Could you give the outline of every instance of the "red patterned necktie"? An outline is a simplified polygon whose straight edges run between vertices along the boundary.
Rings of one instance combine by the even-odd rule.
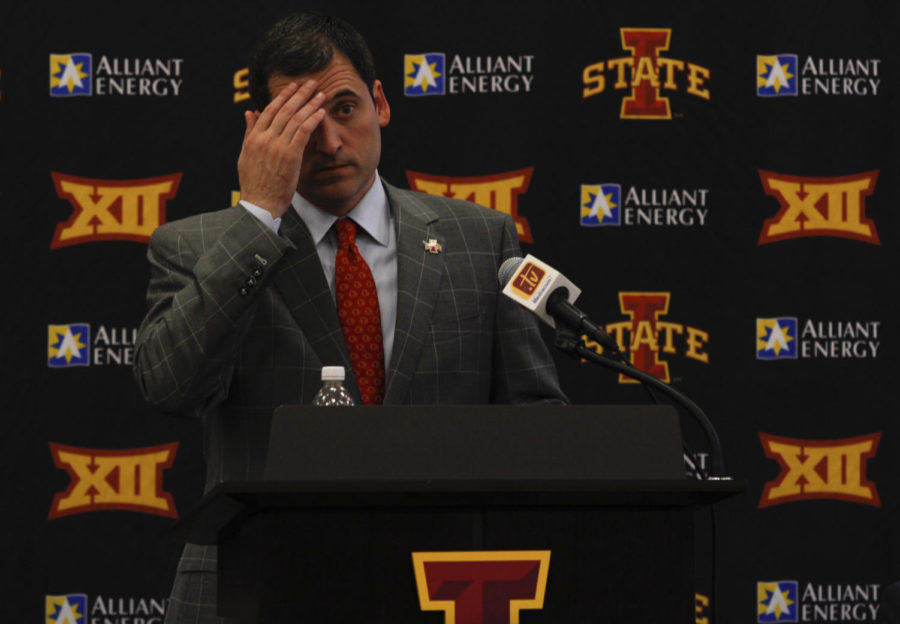
[[[384,354],[380,314],[376,286],[370,269],[361,255],[355,242],[357,226],[350,218],[337,220],[338,248],[336,256],[335,279],[338,313],[364,405],[382,404],[384,396]]]

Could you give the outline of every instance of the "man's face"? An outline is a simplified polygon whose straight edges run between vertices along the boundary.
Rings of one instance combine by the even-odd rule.
[[[313,78],[318,82],[318,89],[327,96],[323,105],[326,115],[311,136],[304,151],[297,190],[307,200],[330,213],[341,216],[352,210],[369,189],[374,181],[376,168],[380,160],[381,144],[380,129],[389,123],[390,111],[380,81],[375,81],[371,94],[350,61],[342,54],[336,53],[328,66],[319,72],[297,76],[271,75],[268,81],[268,88],[272,98],[291,82],[301,84]]]

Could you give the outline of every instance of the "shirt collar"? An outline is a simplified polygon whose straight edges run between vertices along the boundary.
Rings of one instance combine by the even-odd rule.
[[[388,246],[390,238],[391,218],[388,199],[382,183],[376,171],[375,180],[371,187],[359,202],[348,215],[377,242],[383,246]],[[304,198],[300,194],[295,192],[291,203],[293,208],[303,221],[309,230],[315,244],[318,245],[339,218],[318,208]]]

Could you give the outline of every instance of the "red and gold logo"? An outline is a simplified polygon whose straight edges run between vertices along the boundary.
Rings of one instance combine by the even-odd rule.
[[[621,351],[627,346],[633,366],[666,382],[671,380],[668,362],[661,358],[660,354],[676,354],[680,351],[687,357],[703,363],[709,363],[709,354],[704,350],[709,341],[708,332],[686,325],[663,320],[663,316],[669,313],[670,292],[619,292],[620,309],[630,320],[608,324],[604,327],[615,339]],[[633,379],[620,374],[618,383],[640,383]],[[596,342],[587,340],[586,345],[602,353],[602,349]],[[676,335],[682,338],[677,342],[683,344],[676,344]]]
[[[872,194],[878,174],[878,170],[840,177],[800,177],[759,170],[759,174],[766,193],[777,198],[780,204],[780,211],[773,217],[765,220],[758,241],[759,245],[792,238],[823,236],[849,238],[877,245],[881,245],[873,221],[865,216],[865,198]]]
[[[696,624],[709,624],[710,620],[708,616],[710,603],[710,598],[706,595],[698,593],[695,593],[694,608],[695,615],[694,622]]]
[[[766,483],[759,504],[760,508],[794,501],[816,499],[834,499],[880,507],[880,500],[875,484],[866,478],[866,462],[875,455],[881,432],[857,437],[833,440],[806,440],[781,437],[763,433],[759,434],[766,456],[777,461],[782,470],[775,480]]]
[[[543,609],[551,551],[464,551],[460,552],[417,552],[412,555],[420,606],[423,611],[445,611],[445,624],[518,624],[520,610],[525,609]]]
[[[407,171],[407,177],[411,189],[435,195],[466,200],[510,215],[514,220],[520,242],[534,242],[527,220],[518,214],[518,197],[527,191],[533,171],[533,166],[525,169],[484,176],[457,177],[443,176]]]
[[[151,178],[127,180],[107,180],[78,177],[51,171],[58,196],[69,201],[74,209],[70,219],[58,225],[50,245],[51,249],[65,246],[104,240],[120,240],[140,242],[147,242],[155,229],[165,221],[165,205],[167,200],[175,196],[181,177],[181,173]]]
[[[513,292],[523,299],[529,299],[536,291],[546,274],[545,270],[537,266],[531,262],[527,262],[521,269],[513,281],[512,288]]]
[[[171,494],[162,490],[163,481],[162,472],[173,464],[178,445],[176,442],[151,447],[117,450],[100,450],[68,446],[50,442],[49,446],[56,466],[69,474],[71,481],[66,490],[54,496],[49,515],[50,519],[84,512],[107,510],[126,510],[177,518],[177,514]]]
[[[249,88],[249,69],[245,67],[235,72],[233,76],[233,86],[234,90],[233,99],[233,103],[237,103],[250,99]]]
[[[583,98],[588,98],[604,92],[607,85],[607,72],[615,74],[614,90],[630,89],[630,93],[623,98],[620,115],[624,119],[668,119],[672,117],[669,98],[661,95],[662,88],[668,91],[678,91],[681,87],[675,77],[686,74],[686,83],[684,87],[687,93],[706,100],[710,100],[710,93],[704,82],[710,78],[709,69],[693,63],[667,57],[660,54],[669,50],[672,29],[654,28],[620,28],[622,48],[631,55],[590,64],[583,71]]]

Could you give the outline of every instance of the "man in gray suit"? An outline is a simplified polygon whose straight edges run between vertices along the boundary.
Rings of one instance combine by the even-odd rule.
[[[463,404],[565,402],[553,365],[533,317],[500,294],[496,272],[504,259],[521,254],[511,217],[467,202],[397,189],[377,177],[382,128],[390,121],[390,109],[363,38],[343,20],[303,13],[283,19],[268,32],[255,51],[250,66],[250,90],[261,112],[247,112],[245,137],[238,163],[242,200],[239,205],[164,225],[155,231],[147,251],[152,270],[147,296],[150,309],[138,334],[134,373],[144,398],[162,409],[203,419],[208,488],[222,481],[260,478],[272,411],[279,404],[310,404],[319,386],[322,365],[343,365],[347,373],[346,386],[359,405],[363,400],[335,301],[336,220],[351,219],[356,223],[358,252],[371,268],[376,286],[385,364],[381,392],[384,404]],[[215,615],[215,548],[188,545],[180,563],[166,622],[221,622]]]

